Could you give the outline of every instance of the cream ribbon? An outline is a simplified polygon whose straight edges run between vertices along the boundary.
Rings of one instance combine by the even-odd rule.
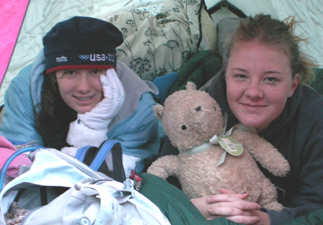
[[[209,140],[210,141],[205,143],[187,150],[183,151],[184,150],[179,150],[179,153],[183,155],[190,155],[205,151],[206,150],[210,148],[213,145],[219,144],[218,139],[218,135],[215,135]],[[227,131],[225,131],[227,126],[227,114],[224,114],[223,121],[224,119],[224,125],[223,127],[221,136],[230,136],[232,133],[233,128],[232,128]],[[226,154],[228,152],[224,151],[218,163],[217,162],[217,166],[221,165],[225,160]]]

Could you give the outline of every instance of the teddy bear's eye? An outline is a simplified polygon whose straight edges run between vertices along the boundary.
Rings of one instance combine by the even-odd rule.
[[[198,107],[194,109],[198,112],[199,111],[201,111],[201,106]]]
[[[217,111],[216,107],[214,107],[215,111]]]
[[[186,130],[188,128],[184,125],[182,125],[181,129],[184,130]]]

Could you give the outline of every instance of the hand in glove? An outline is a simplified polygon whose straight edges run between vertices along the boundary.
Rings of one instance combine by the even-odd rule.
[[[110,69],[106,71],[106,76],[102,75],[100,76],[100,80],[102,85],[104,97],[91,111],[83,114],[78,114],[78,119],[80,119],[83,124],[90,128],[95,129],[105,129],[112,120],[119,112],[124,103],[125,97],[125,92],[122,85],[121,81],[119,79],[117,74],[114,69]]]
[[[104,97],[91,111],[83,114],[78,113],[78,119],[70,123],[69,130],[67,137],[67,143],[77,148],[80,148],[87,145],[90,145],[98,147],[103,141],[107,139],[108,125],[119,112],[124,102],[125,98],[125,93],[122,84],[117,75],[114,69],[110,69],[106,71],[106,76],[101,74],[100,79],[102,86]]]

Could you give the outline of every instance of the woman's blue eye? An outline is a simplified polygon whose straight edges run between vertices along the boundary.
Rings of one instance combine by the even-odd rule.
[[[266,80],[271,83],[274,83],[278,81],[278,79],[274,77],[267,77]]]
[[[237,74],[236,76],[239,78],[245,78],[246,76],[242,74]]]
[[[101,73],[101,70],[93,70],[92,72],[95,74]]]
[[[68,70],[64,71],[64,76],[65,74],[68,75],[73,75],[75,71],[71,70]]]

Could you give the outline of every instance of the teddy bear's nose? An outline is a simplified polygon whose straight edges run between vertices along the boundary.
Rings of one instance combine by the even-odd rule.
[[[201,106],[198,107],[194,109],[198,112],[199,111],[201,111]]]

